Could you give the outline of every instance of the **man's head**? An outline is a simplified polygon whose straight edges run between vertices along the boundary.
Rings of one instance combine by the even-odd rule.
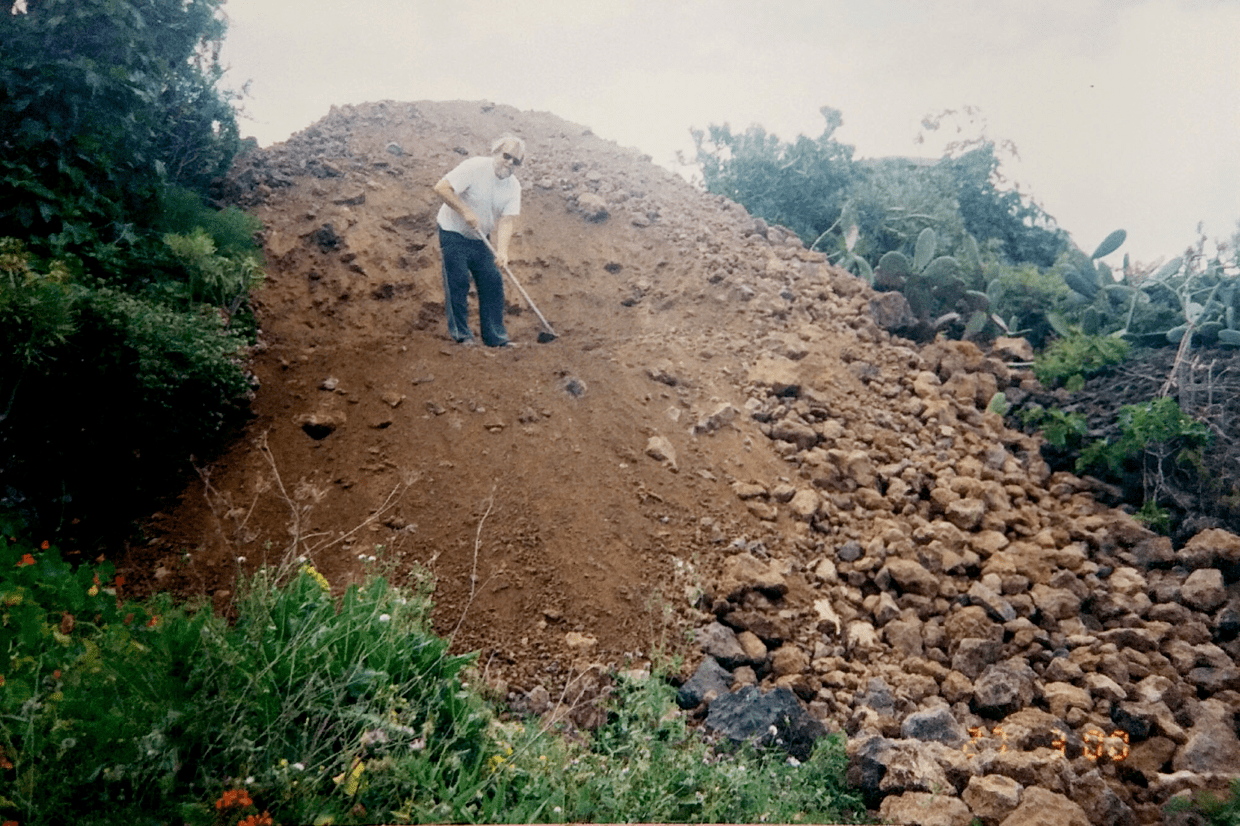
[[[515,169],[523,163],[525,156],[525,143],[521,138],[508,134],[497,139],[493,142],[491,150],[494,160],[494,167],[496,176],[502,179],[509,177]]]

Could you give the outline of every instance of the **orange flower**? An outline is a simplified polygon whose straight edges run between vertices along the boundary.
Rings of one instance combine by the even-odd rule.
[[[3,826],[20,826],[18,821],[4,821]]]
[[[272,826],[273,822],[271,817],[266,810],[260,815],[250,815],[239,822],[238,826]]]
[[[235,789],[225,791],[215,805],[218,811],[222,811],[229,808],[246,808],[252,806],[253,802],[246,790],[242,789]]]
[[[123,621],[124,625],[128,625],[132,623],[134,619],[134,613],[128,613],[125,617]]]
[[[124,575],[117,575],[114,579],[114,585],[118,589],[124,585],[125,581]]]
[[[50,545],[49,541],[45,540],[44,540],[40,546],[42,550],[47,550],[50,546]]]
[[[60,669],[55,669],[52,675],[53,679],[57,680],[61,679],[62,673]]]
[[[158,615],[152,615],[145,625],[148,627],[153,627],[157,625],[160,619]]]
[[[15,566],[17,567],[22,567],[32,565],[36,562],[34,558],[30,553],[25,553]]]

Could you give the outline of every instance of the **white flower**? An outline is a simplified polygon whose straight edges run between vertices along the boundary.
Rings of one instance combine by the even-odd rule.
[[[300,772],[305,770],[305,766],[302,762],[297,762],[292,764],[292,768],[297,771]]]
[[[244,556],[237,556],[236,560],[238,564],[242,564],[246,562],[246,557]]]
[[[385,623],[390,622],[391,618],[389,614],[384,613],[384,614],[379,615],[378,619],[380,623]]]
[[[255,776],[247,776],[244,781],[246,785],[252,785],[255,781]]]

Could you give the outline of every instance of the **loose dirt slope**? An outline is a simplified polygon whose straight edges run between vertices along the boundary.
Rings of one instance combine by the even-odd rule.
[[[897,294],[881,296],[727,200],[704,194],[640,156],[555,117],[482,103],[383,103],[341,108],[285,143],[241,158],[228,197],[264,221],[269,281],[259,293],[256,416],[242,439],[150,526],[151,544],[129,555],[127,578],[140,586],[210,594],[226,609],[238,570],[306,556],[339,590],[371,566],[400,578],[416,568],[435,574],[436,629],[460,651],[477,650],[487,683],[535,711],[562,692],[590,667],[646,667],[656,649],[686,655],[686,676],[708,653],[725,690],[757,682],[794,691],[816,717],[848,731],[855,779],[896,823],[927,807],[949,807],[942,817],[997,823],[1014,811],[1026,786],[1026,821],[1045,811],[1100,823],[1153,822],[1170,793],[1220,782],[1240,761],[1234,718],[1240,707],[1240,537],[1213,530],[1177,548],[1095,501],[1080,479],[1050,472],[1033,437],[1010,430],[984,407],[997,390],[1033,386],[1033,377],[968,343],[942,342],[919,349],[875,324],[899,311]],[[537,345],[538,321],[509,294],[510,332],[523,346],[502,351],[454,346],[445,334],[431,186],[451,167],[507,131],[527,139],[524,200],[512,266],[561,337]],[[1007,733],[969,742],[1001,721]],[[1121,749],[1120,729],[1133,735],[1131,758]]]
[[[778,534],[751,517],[726,487],[728,480],[787,473],[768,449],[749,450],[756,426],[734,427],[704,443],[688,434],[698,410],[725,400],[739,405],[747,354],[762,329],[729,269],[760,276],[771,246],[755,235],[751,262],[724,255],[754,224],[741,210],[704,197],[671,173],[555,117],[478,104],[384,104],[340,110],[281,145],[248,158],[239,179],[256,187],[238,195],[267,226],[268,281],[257,297],[263,345],[255,360],[257,416],[241,445],[209,470],[210,487],[187,490],[181,507],[151,527],[168,531],[161,547],[190,552],[190,564],[164,558],[160,571],[209,592],[231,589],[239,555],[247,568],[280,559],[291,546],[292,507],[304,509],[297,548],[338,586],[361,574],[359,555],[374,555],[397,566],[424,565],[436,575],[437,631],[456,634],[457,648],[482,650],[484,660],[526,689],[579,656],[564,649],[566,631],[595,636],[603,663],[647,656],[667,605],[687,605],[685,590],[721,550],[715,539]],[[538,321],[509,287],[510,331],[522,348],[505,351],[458,348],[446,337],[431,185],[467,154],[486,153],[491,138],[512,130],[528,140],[522,213],[511,267],[561,338],[537,345]],[[588,221],[576,207],[576,195],[598,192],[612,204],[610,218]],[[644,455],[648,439],[663,434],[678,452],[676,469]],[[314,439],[300,423],[319,415],[331,434]]]

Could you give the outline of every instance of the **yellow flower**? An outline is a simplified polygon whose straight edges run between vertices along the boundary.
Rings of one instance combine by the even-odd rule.
[[[330,594],[330,584],[326,578],[312,566],[301,566],[301,572],[315,580],[326,594]]]
[[[364,762],[359,759],[355,759],[351,769],[347,772],[334,776],[333,781],[338,785],[343,784],[345,794],[351,796],[355,795],[359,789],[361,777],[365,767]]]

